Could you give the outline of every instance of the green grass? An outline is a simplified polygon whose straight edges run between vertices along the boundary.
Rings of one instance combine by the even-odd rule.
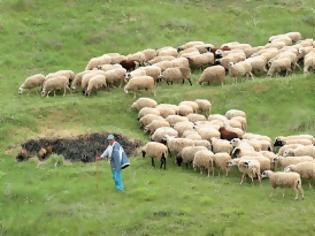
[[[46,74],[58,69],[69,68],[77,72],[82,70],[90,57],[109,52],[119,52],[125,54],[146,48],[180,44],[188,40],[202,40],[216,44],[231,41],[238,41],[258,45],[265,44],[270,35],[290,31],[300,31],[306,38],[315,37],[314,0],[286,1],[275,0],[261,1],[235,1],[227,0],[217,1],[193,0],[155,1],[151,0],[135,1],[86,1],[80,0],[56,1],[12,0],[0,2],[0,194],[0,235],[280,235],[284,232],[288,235],[311,235],[315,228],[312,220],[315,212],[313,201],[315,193],[305,185],[305,201],[295,202],[291,190],[287,190],[287,196],[284,200],[280,190],[270,197],[271,188],[267,180],[261,186],[245,184],[239,187],[239,175],[236,170],[228,177],[207,178],[191,171],[175,167],[171,159],[166,172],[151,168],[149,159],[132,158],[132,167],[123,172],[127,192],[120,194],[114,191],[109,168],[105,162],[89,164],[76,163],[55,168],[50,164],[38,166],[35,162],[15,163],[14,156],[21,143],[30,138],[46,135],[71,135],[96,131],[110,131],[123,133],[131,137],[143,140],[148,139],[137,126],[136,112],[127,110],[134,98],[123,94],[122,89],[115,89],[109,92],[101,92],[87,99],[79,94],[72,94],[65,97],[42,98],[36,93],[19,96],[16,89],[26,76],[39,72]],[[158,88],[155,99],[159,102],[177,103],[184,99],[206,98],[212,100],[214,113],[222,113],[231,108],[243,109],[248,115],[249,131],[272,136],[305,133],[315,134],[315,89],[314,74],[306,77],[297,73],[289,78],[278,78],[274,79],[258,78],[254,81],[245,81],[236,86],[232,85],[229,77],[224,89],[218,85],[207,87],[180,85],[169,86],[163,85]],[[197,79],[199,73],[194,73],[193,80]]]

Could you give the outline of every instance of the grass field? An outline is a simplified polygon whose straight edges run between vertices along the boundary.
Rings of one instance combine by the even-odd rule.
[[[134,1],[93,1],[73,0],[61,1],[9,0],[0,2],[0,219],[0,235],[282,235],[313,235],[315,230],[313,219],[315,212],[314,191],[305,185],[305,200],[295,202],[292,190],[287,190],[287,196],[283,200],[281,189],[270,196],[271,188],[267,180],[261,186],[246,184],[239,186],[239,175],[235,170],[230,177],[207,178],[189,170],[178,168],[170,161],[166,172],[151,168],[149,159],[132,158],[132,167],[124,171],[125,193],[115,193],[107,162],[89,164],[76,163],[54,169],[51,162],[39,167],[33,162],[15,163],[14,156],[20,144],[30,138],[41,136],[73,135],[89,132],[110,131],[123,133],[131,137],[144,140],[148,139],[137,126],[136,113],[127,109],[133,101],[132,96],[126,96],[120,88],[107,92],[101,92],[87,99],[79,94],[44,99],[35,93],[19,96],[16,89],[26,76],[39,72],[45,73],[64,68],[72,69],[77,72],[82,70],[90,57],[109,52],[118,52],[125,54],[146,48],[180,44],[188,40],[202,40],[217,44],[229,41],[238,41],[255,45],[265,44],[270,35],[290,31],[299,31],[306,37],[315,38],[315,0],[222,1],[189,0],[157,1],[150,0]],[[315,134],[315,74],[305,76],[298,72],[287,78],[258,78],[254,81],[244,81],[237,86],[233,86],[229,77],[226,86],[199,87],[196,83],[191,87],[187,85],[159,86],[155,99],[159,102],[177,103],[185,99],[208,98],[213,104],[213,113],[222,113],[231,108],[243,109],[248,115],[249,131],[271,136],[305,133]],[[194,82],[200,73],[196,72],[193,76]]]

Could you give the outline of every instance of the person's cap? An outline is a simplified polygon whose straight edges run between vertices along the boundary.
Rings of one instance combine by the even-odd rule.
[[[114,135],[113,134],[109,134],[107,137],[107,140],[113,140],[114,139]]]

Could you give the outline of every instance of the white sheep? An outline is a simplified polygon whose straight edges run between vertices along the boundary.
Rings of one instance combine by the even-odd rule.
[[[155,107],[160,111],[161,116],[164,116],[162,117],[166,118],[170,115],[176,115],[178,112],[178,107],[176,105],[170,104],[160,104]]]
[[[71,70],[60,70],[52,73],[50,73],[46,75],[46,79],[44,80],[50,80],[48,79],[56,77],[60,76],[64,76],[68,78],[70,83],[74,80],[75,76],[75,73]]]
[[[150,90],[152,91],[154,96],[155,96],[154,86],[155,84],[154,79],[150,76],[136,76],[132,78],[131,78],[125,86],[124,89],[124,91],[127,95],[129,92],[133,92],[134,93],[134,97],[136,97],[136,92],[142,90]]]
[[[96,91],[102,88],[106,88],[107,84],[106,85],[106,80],[105,76],[101,75],[95,75],[90,79],[86,90],[85,93],[86,96],[90,96],[93,91]]]
[[[300,175],[298,173],[274,172],[270,170],[269,170],[262,172],[262,178],[268,177],[270,181],[272,188],[276,189],[278,187],[287,187],[292,188],[295,192],[296,193],[295,200],[298,200],[300,194],[302,199],[304,199],[304,192],[302,187],[302,183]],[[283,192],[283,196],[284,198],[284,194]]]
[[[240,182],[242,185],[246,176],[246,175],[251,178],[252,183],[254,182],[254,178],[257,176],[260,183],[261,183],[261,175],[260,162],[254,159],[247,159],[244,157],[245,158],[240,158],[232,159],[232,160],[228,162],[228,164],[230,167],[236,164],[237,165],[239,170],[242,174]]]
[[[195,54],[191,55],[188,57],[187,58],[189,62],[191,68],[198,69],[202,69],[214,64],[214,54],[211,52],[206,52],[208,53],[199,54]]]
[[[315,179],[315,162],[302,162],[297,164],[288,166],[283,170],[286,172],[295,172],[299,174],[300,174],[301,178],[309,180],[309,186],[311,189],[311,180]]]
[[[101,65],[96,68],[99,69],[105,72],[109,70],[117,69],[124,68],[119,64],[103,64],[105,65]]]
[[[152,121],[157,120],[164,120],[164,118],[162,116],[153,114],[148,114],[144,116],[140,119],[139,120],[140,127],[144,127],[151,123]]]
[[[272,76],[277,75],[283,71],[287,72],[286,73],[287,76],[289,72],[292,72],[291,65],[291,60],[288,58],[281,58],[274,60],[268,64],[270,64],[270,67],[267,73],[268,76]]]
[[[103,55],[103,56],[91,58],[86,66],[85,70],[92,70],[92,69],[97,67],[98,66],[105,64],[111,64],[111,57],[107,55]]]
[[[149,132],[150,136],[151,135],[155,132],[156,129],[163,127],[170,127],[169,123],[165,120],[153,120],[151,123],[146,126],[145,126],[144,130],[145,132]]]
[[[24,90],[30,90],[34,88],[42,86],[45,80],[45,76],[42,74],[36,74],[29,77],[28,76],[19,88],[18,91],[19,94],[22,94]]]
[[[213,157],[215,165],[219,170],[218,172],[220,176],[221,169],[223,171],[224,171],[227,177],[230,169],[228,165],[228,163],[231,159],[231,156],[227,153],[224,152],[222,153],[223,152],[214,154],[214,157]]]
[[[193,140],[185,138],[180,138],[174,137],[167,135],[165,135],[163,139],[163,143],[167,144],[169,151],[171,155],[175,155],[179,153],[184,147],[191,146],[194,144]]]
[[[179,152],[176,158],[176,164],[179,166],[181,166],[181,164],[186,164],[187,167],[193,163],[195,153],[199,151],[203,150],[207,151],[207,148],[203,146],[186,146]]]
[[[199,111],[204,113],[208,116],[211,113],[212,105],[210,101],[206,99],[196,99],[195,101],[198,105]]]
[[[197,112],[199,108],[199,106],[197,102],[193,101],[182,101],[179,103],[179,107],[181,105],[185,105],[190,106],[193,110],[194,113],[198,113]]]
[[[166,160],[168,156],[168,147],[163,144],[156,142],[148,142],[142,149],[142,153],[143,159],[146,155],[151,157],[152,162],[152,166],[155,167],[154,159],[156,159],[160,161],[160,167],[161,169],[164,165],[164,169],[166,169]]]
[[[229,141],[225,140],[224,140],[217,138],[213,137],[215,138],[211,138],[212,149],[214,153],[224,152],[229,153],[231,153],[232,149],[232,146]]]
[[[253,80],[252,68],[251,63],[244,61],[243,61],[236,63],[230,62],[229,65],[229,72],[232,77],[237,84],[237,78],[242,76],[251,77]]]
[[[210,175],[210,172],[212,172],[213,177],[214,175],[214,163],[213,159],[214,155],[211,151],[207,150],[199,150],[201,151],[197,151],[194,155],[193,164],[193,169],[195,170],[199,169],[201,175],[203,172],[203,170],[206,170],[209,178]]]
[[[174,126],[176,123],[184,121],[189,121],[187,117],[185,117],[177,115],[168,115],[166,118],[166,120],[171,124],[169,125]]]
[[[157,56],[157,51],[155,49],[149,48],[150,49],[146,49],[142,51],[141,51],[145,56],[145,61],[147,62],[151,60]]]
[[[158,109],[150,107],[143,107],[138,113],[138,119],[139,119],[148,114],[154,114],[160,116],[160,113]]]
[[[126,69],[122,68],[117,68],[119,69],[114,69],[106,71],[105,74],[107,86],[111,87],[112,86],[122,86],[124,82],[124,79],[126,75]]]
[[[153,108],[157,106],[157,102],[154,99],[143,97],[139,98],[131,105],[131,108],[138,110],[138,111],[145,107],[149,107]]]
[[[53,91],[55,97],[55,91],[63,89],[64,91],[63,96],[65,96],[67,90],[70,91],[69,84],[69,80],[67,77],[63,76],[57,76],[53,78],[51,78],[43,83],[43,88],[41,92],[42,97],[43,96],[47,96],[47,98],[52,91]]]
[[[192,84],[190,77],[191,73],[189,68],[180,68],[174,67],[176,68],[168,68],[163,71],[159,77],[160,82],[162,80],[166,81],[167,85],[172,84],[175,82],[182,81],[183,85],[187,79],[191,86]]]
[[[314,158],[315,158],[315,146],[311,145],[307,145],[307,146],[302,145],[295,148],[290,149],[292,148],[286,149],[283,153],[283,155],[284,157],[289,156],[310,156]]]
[[[198,80],[198,83],[201,85],[205,83],[206,83],[209,85],[213,82],[217,82],[221,83],[221,86],[223,86],[225,77],[225,71],[224,67],[220,65],[216,65],[216,66],[209,67],[204,70]]]
[[[207,121],[206,117],[204,115],[193,113],[191,113],[187,115],[188,120],[191,122],[195,123],[201,121]]]
[[[243,111],[235,109],[232,109],[228,110],[225,114],[225,115],[228,119],[232,119],[233,117],[240,116],[246,118],[246,113]]]
[[[165,137],[167,136],[174,137],[178,137],[178,132],[174,129],[170,127],[162,127],[157,129],[156,129],[152,136],[151,135],[151,140],[154,141],[158,142],[162,142]]]
[[[177,130],[180,136],[185,132],[183,131],[189,130],[193,130],[194,124],[192,122],[188,121],[182,121],[184,122],[179,122],[174,125],[174,129]]]

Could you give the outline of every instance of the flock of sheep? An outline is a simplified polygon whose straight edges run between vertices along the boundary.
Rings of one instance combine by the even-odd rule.
[[[166,169],[167,158],[174,158],[178,166],[182,165],[191,166],[202,174],[205,170],[208,176],[215,174],[216,168],[220,176],[221,170],[228,176],[230,169],[236,165],[241,174],[241,185],[247,175],[253,183],[256,177],[260,183],[262,177],[269,177],[272,188],[283,187],[292,188],[296,193],[296,199],[304,197],[301,178],[311,181],[315,178],[315,138],[307,134],[276,138],[274,143],[270,137],[247,132],[247,123],[245,111],[232,109],[223,114],[211,114],[212,105],[208,100],[200,99],[193,101],[182,101],[178,105],[170,104],[159,104],[151,98],[140,98],[131,105],[131,109],[136,109],[138,113],[138,121],[143,130],[150,135],[151,141],[145,144],[141,149],[143,157],[150,156],[154,167],[157,160],[160,164],[160,168]],[[277,168],[285,171],[276,172]]]
[[[61,70],[47,75],[39,74],[28,77],[19,88],[18,92],[22,94],[24,90],[29,90],[40,87],[42,96],[49,96],[50,93],[54,93],[58,90],[63,90],[63,96],[68,91],[81,89],[83,94],[89,96],[91,93],[101,89],[122,86],[125,93],[133,92],[134,94],[141,90],[148,90],[154,93],[154,89],[159,82],[164,81],[168,84],[187,81],[192,85],[191,78],[191,70],[198,69],[204,70],[198,80],[199,84],[209,84],[215,82],[219,82],[223,86],[226,75],[229,74],[237,84],[238,77],[251,77],[253,80],[253,74],[267,74],[268,76],[287,75],[297,68],[304,67],[304,74],[315,69],[315,41],[312,39],[302,39],[301,33],[297,32],[290,32],[284,34],[276,35],[270,37],[266,45],[253,47],[249,44],[234,42],[226,43],[217,48],[212,44],[199,41],[190,41],[176,48],[169,46],[156,49],[148,49],[124,56],[118,53],[108,53],[98,57],[91,58],[86,66],[85,70],[76,74],[71,70]]]

